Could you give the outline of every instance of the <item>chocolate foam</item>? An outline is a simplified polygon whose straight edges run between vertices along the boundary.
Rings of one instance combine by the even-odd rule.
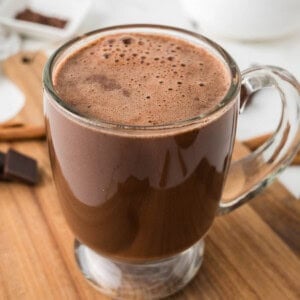
[[[228,90],[230,83],[230,77],[223,63],[203,48],[192,44],[187,41],[168,36],[133,33],[135,34],[121,34],[104,37],[78,50],[66,58],[57,69],[54,78],[54,86],[60,97],[82,115],[103,121],[128,125],[158,125],[191,118],[208,111],[214,107],[221,101]]]

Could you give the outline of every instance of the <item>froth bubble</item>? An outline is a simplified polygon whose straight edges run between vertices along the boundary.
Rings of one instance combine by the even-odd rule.
[[[124,37],[126,38],[122,38],[121,40],[125,46],[128,45],[132,44],[134,40],[133,38],[129,37]]]

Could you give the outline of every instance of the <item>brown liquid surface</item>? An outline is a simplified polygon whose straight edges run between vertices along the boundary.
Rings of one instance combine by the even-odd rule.
[[[100,38],[100,39],[75,53],[61,65],[54,79],[55,88],[62,99],[83,115],[109,122],[134,125],[164,124],[193,117],[206,112],[216,106],[224,96],[228,89],[230,80],[224,65],[207,51],[186,41],[160,35],[132,34],[124,34]]]
[[[158,134],[146,132],[142,135],[126,134],[116,131],[112,133],[103,129],[86,126],[66,114],[46,95],[45,108],[49,147],[54,178],[58,191],[62,208],[69,225],[79,240],[99,253],[111,257],[127,260],[147,260],[163,258],[187,249],[204,236],[212,224],[221,195],[225,176],[229,165],[236,125],[237,101],[208,122],[192,129],[163,131]],[[201,48],[163,36],[133,35],[130,42],[122,43],[123,36],[111,36],[73,54],[58,68],[54,83],[62,98],[82,113],[100,119],[131,124],[164,123],[193,116],[214,106],[223,97],[228,85],[228,79],[222,64]],[[103,58],[105,48],[111,58]],[[123,61],[121,55],[124,50],[128,51]],[[147,55],[142,65],[142,57]],[[157,105],[167,105],[163,109]],[[109,39],[114,41],[110,47]],[[174,56],[173,61],[167,59]]]

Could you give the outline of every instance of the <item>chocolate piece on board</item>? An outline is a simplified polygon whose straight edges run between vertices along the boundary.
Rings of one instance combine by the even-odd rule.
[[[0,151],[0,180],[3,180],[4,178],[3,173],[4,167],[5,155],[4,153]]]
[[[36,184],[38,181],[38,174],[37,161],[34,159],[21,153],[11,149],[10,148],[5,157],[4,164],[4,177],[8,179],[16,180],[21,181],[28,184]]]

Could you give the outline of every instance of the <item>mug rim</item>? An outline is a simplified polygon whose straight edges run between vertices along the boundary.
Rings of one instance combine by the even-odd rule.
[[[186,127],[200,123],[217,114],[235,100],[240,90],[241,82],[241,74],[237,65],[233,58],[219,45],[215,42],[204,36],[198,33],[188,30],[171,26],[151,24],[126,24],[107,27],[91,31],[67,41],[54,52],[47,61],[43,71],[43,87],[50,95],[52,100],[55,100],[55,104],[69,116],[84,124],[98,128],[114,129],[127,131],[134,130],[160,130]],[[108,32],[117,33],[118,30],[125,30],[144,29],[148,30],[155,29],[160,34],[159,30],[182,34],[196,39],[207,45],[219,54],[225,62],[230,74],[230,87],[221,101],[207,112],[189,118],[167,123],[155,125],[151,124],[147,125],[135,125],[115,123],[95,118],[88,117],[80,113],[62,99],[55,90],[53,83],[53,68],[56,61],[68,48],[77,43],[92,36]]]

